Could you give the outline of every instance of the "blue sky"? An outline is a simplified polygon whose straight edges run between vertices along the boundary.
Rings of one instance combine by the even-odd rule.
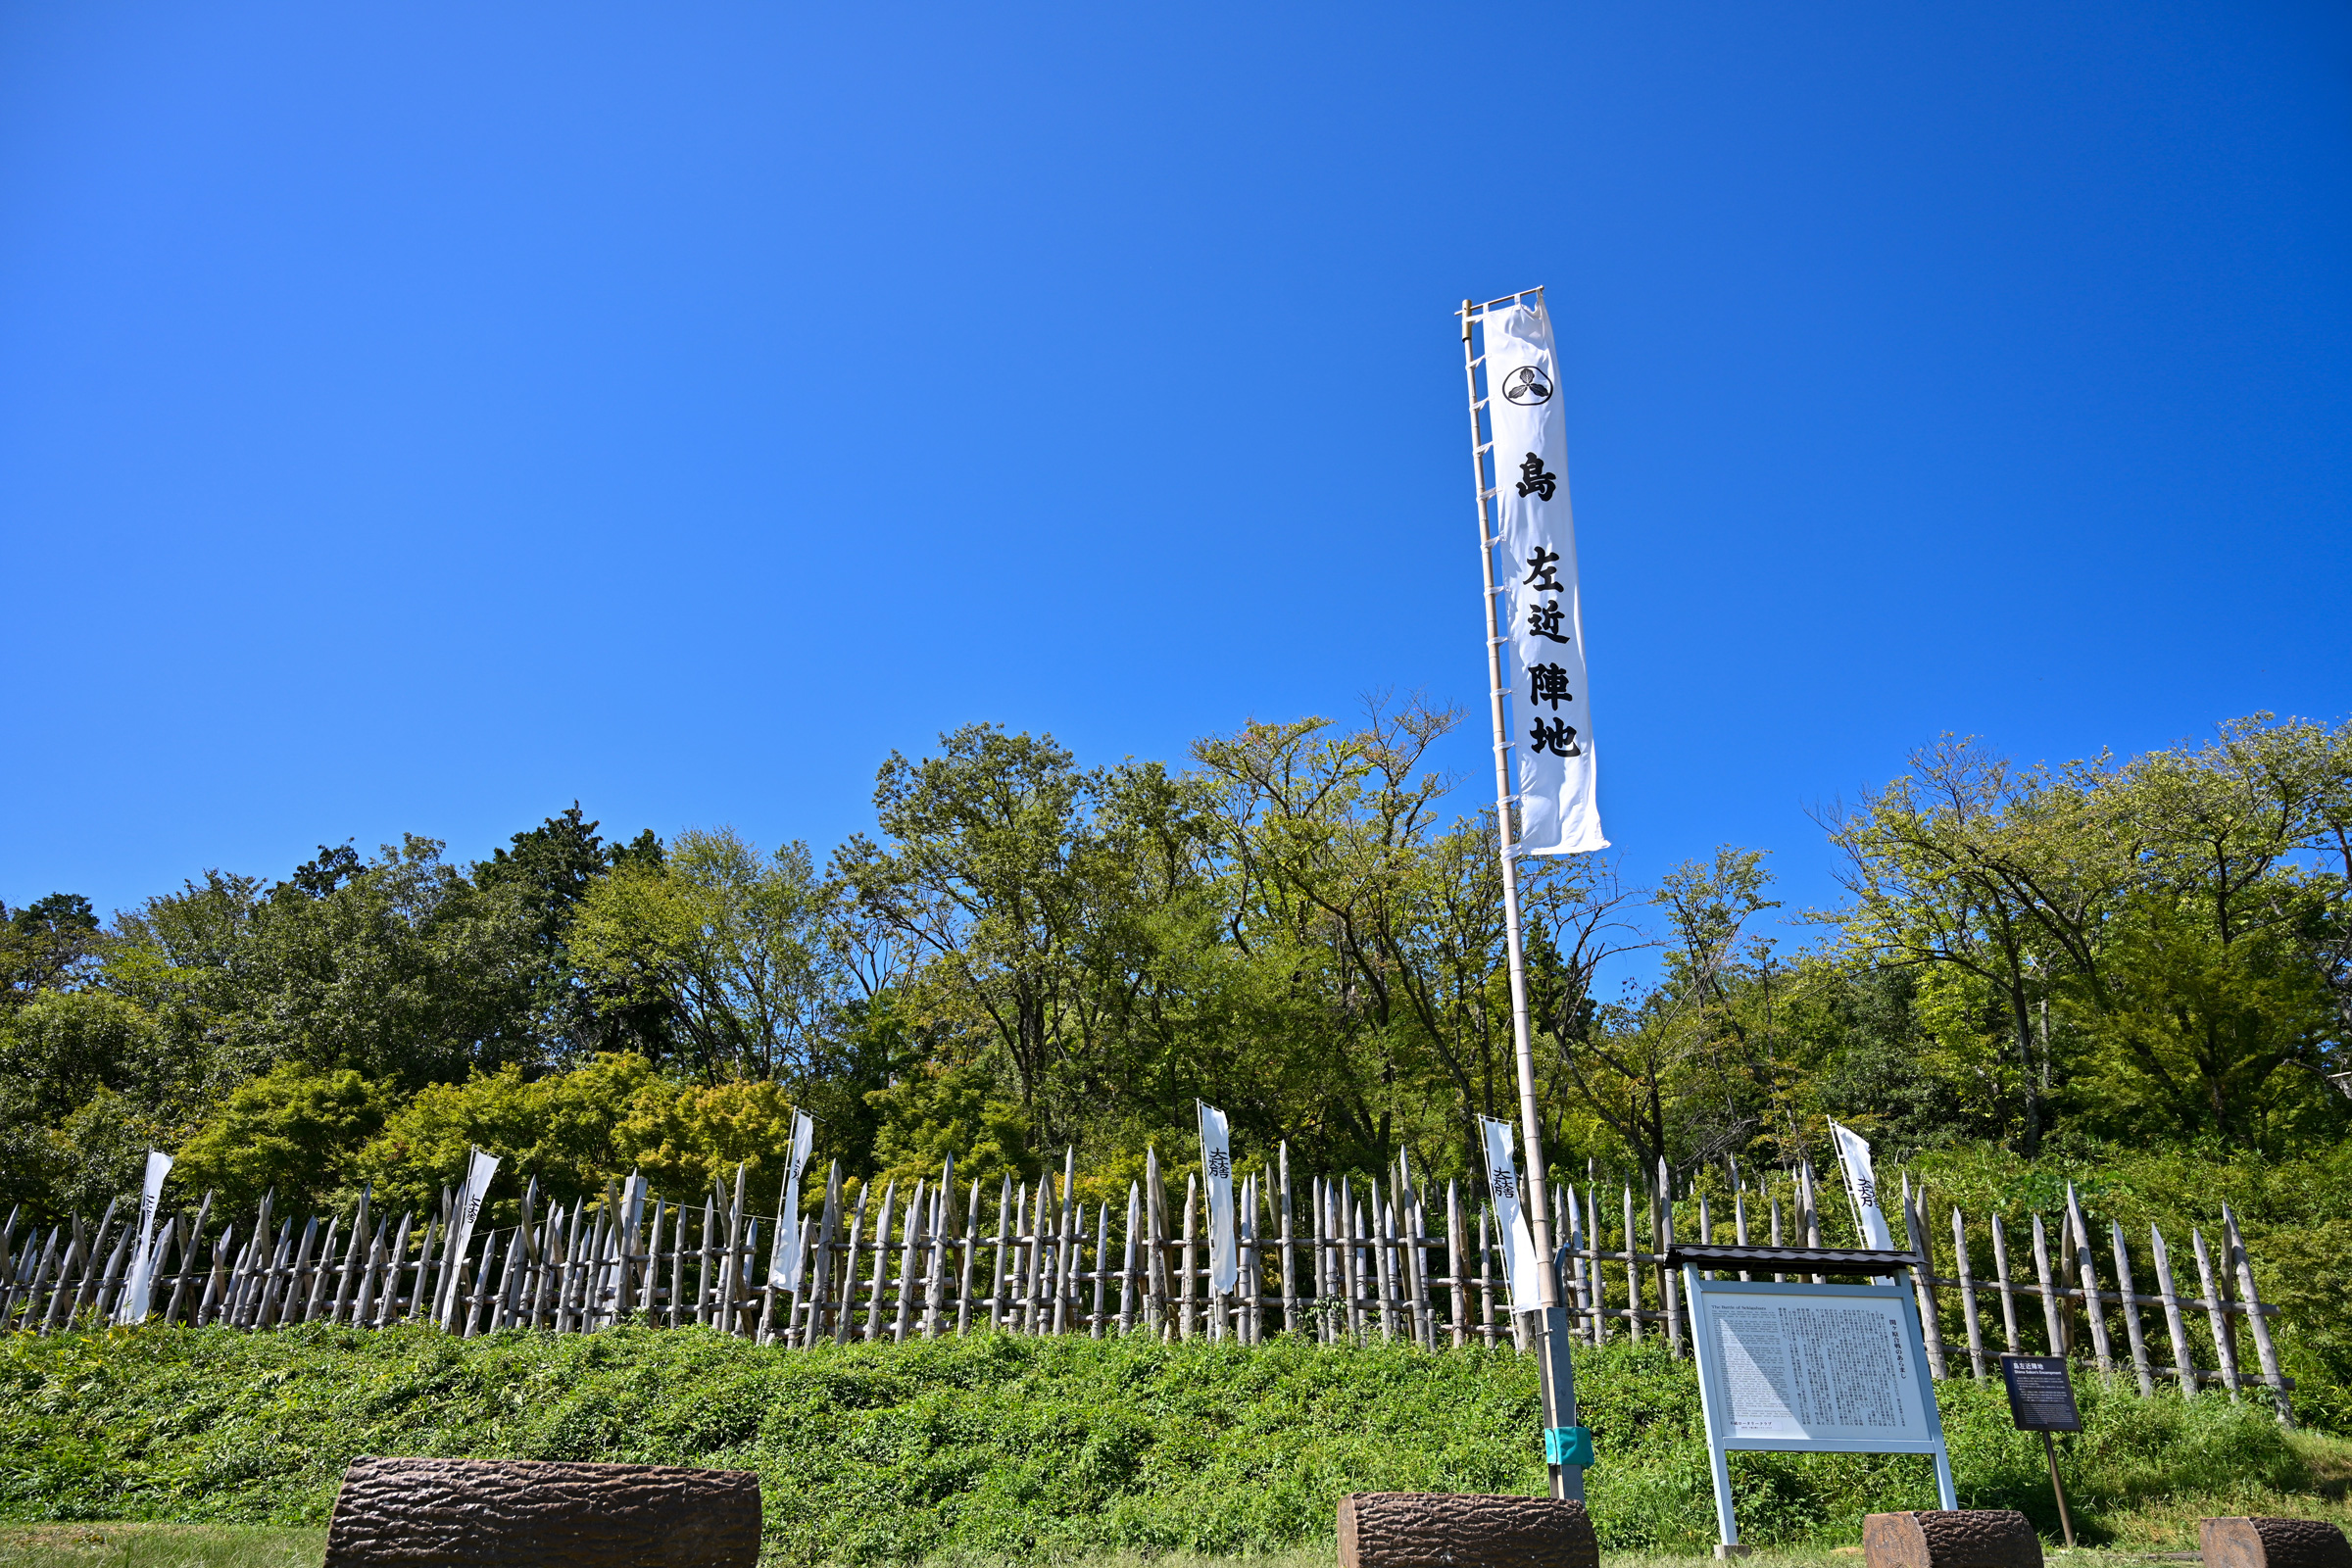
[[[1486,794],[1483,662],[1454,303],[1545,283],[1560,335],[1605,822],[1637,880],[1729,841],[1773,848],[1792,906],[1835,896],[1808,806],[1874,786],[1942,730],[2047,759],[2164,744],[2259,708],[2331,718],[2351,711],[2352,19],[2340,5],[946,7],[8,4],[0,12],[0,591],[17,680],[0,791],[0,900],[76,890],[113,908],[216,865],[275,876],[324,843],[426,833],[472,857],[576,798],[612,831],[720,823],[825,847],[867,825],[876,764],[974,718],[1054,733],[1089,761],[1163,757],[1248,718],[1348,713],[1367,689],[1420,689],[1468,712],[1445,753],[1468,810]]]

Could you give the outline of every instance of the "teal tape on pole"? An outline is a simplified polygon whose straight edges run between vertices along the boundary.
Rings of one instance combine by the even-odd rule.
[[[1544,1432],[1545,1458],[1548,1464],[1590,1468],[1593,1463],[1592,1434],[1590,1429],[1579,1426],[1546,1428]]]

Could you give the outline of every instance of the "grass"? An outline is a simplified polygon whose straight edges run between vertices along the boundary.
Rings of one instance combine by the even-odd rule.
[[[1543,1487],[1533,1364],[1507,1353],[1274,1344],[1260,1348],[1005,1337],[779,1352],[695,1330],[557,1336],[516,1331],[462,1342],[423,1328],[372,1333],[319,1325],[263,1335],[166,1327],[0,1341],[0,1520],[24,1525],[129,1519],[176,1528],[75,1544],[72,1535],[0,1536],[0,1568],[155,1562],[271,1568],[312,1561],[342,1467],[363,1452],[621,1460],[758,1469],[762,1478],[767,1559],[776,1568],[812,1564],[1152,1564],[1243,1557],[1304,1568],[1328,1565],[1337,1497],[1369,1489],[1536,1493]],[[2262,1411],[2214,1397],[2141,1399],[2085,1378],[2078,1390],[2087,1430],[2063,1442],[2062,1463],[2082,1540],[2113,1551],[2189,1550],[2203,1514],[2264,1512],[2351,1519],[2352,1443],[2280,1431]],[[1693,1374],[1648,1344],[1580,1354],[1580,1391],[1598,1445],[1590,1496],[1605,1553],[1625,1567],[1688,1560],[1713,1541],[1712,1503]],[[1905,1456],[1742,1454],[1733,1461],[1741,1534],[1788,1568],[1850,1565],[1863,1512],[1936,1504],[1927,1461]],[[1963,1506],[2022,1507],[2051,1541],[2058,1535],[2038,1440],[2012,1430],[1999,1389],[1957,1380],[1938,1389]],[[277,1526],[280,1531],[209,1536],[190,1527]]]
[[[0,1526],[0,1568],[318,1568],[323,1557],[325,1532],[319,1529],[259,1526],[199,1526],[130,1522]]]

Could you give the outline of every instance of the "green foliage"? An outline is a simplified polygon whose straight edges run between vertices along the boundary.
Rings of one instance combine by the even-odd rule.
[[[600,1193],[609,1179],[629,1169],[615,1133],[639,1093],[656,1080],[653,1068],[642,1056],[624,1053],[592,1058],[576,1070],[528,1079],[514,1064],[459,1083],[428,1086],[396,1109],[356,1158],[357,1175],[372,1183],[383,1204],[422,1209],[437,1202],[441,1189],[462,1179],[469,1147],[479,1147],[503,1161],[493,1200],[511,1200],[534,1178],[545,1196],[567,1202]],[[509,1202],[499,1201],[494,1212],[505,1216]]]
[[[349,1068],[322,1069],[293,1060],[232,1090],[224,1106],[180,1151],[174,1175],[194,1190],[216,1189],[230,1207],[244,1207],[274,1187],[284,1210],[322,1202],[356,1181],[360,1149],[381,1128],[394,1101],[387,1087]]]
[[[322,1522],[343,1465],[369,1451],[752,1467],[762,1477],[767,1555],[781,1562],[1051,1561],[1119,1549],[1241,1554],[1327,1539],[1338,1496],[1366,1489],[1538,1493],[1543,1484],[1533,1363],[1505,1352],[1276,1343],[1257,1348],[1002,1336],[782,1352],[687,1329],[556,1337],[514,1330],[466,1342],[416,1327],[373,1334],[316,1325],[266,1336],[166,1328],[0,1344],[0,1518],[148,1518],[197,1522]],[[2307,1465],[2272,1422],[2217,1399],[2142,1401],[2082,1382],[2087,1431],[2061,1451],[2080,1529],[2102,1540],[2111,1514],[2152,1494],[2213,1494],[2264,1512],[2309,1506]],[[1693,1550],[1714,1538],[1694,1378],[1657,1347],[1617,1346],[1579,1355],[1580,1390],[1597,1441],[1591,1500],[1605,1549]],[[1743,1536],[1764,1544],[1856,1540],[1863,1511],[1934,1504],[1926,1461],[1886,1455],[1747,1455],[1734,1460]],[[2011,1431],[1998,1388],[1953,1383],[1939,1390],[1964,1506],[2020,1506],[2054,1531],[2037,1441]]]
[[[660,862],[636,858],[589,884],[566,935],[572,956],[595,985],[634,1005],[660,1007],[693,1065],[706,1079],[812,1076],[822,1071],[830,1054],[826,1032],[841,957],[825,936],[831,892],[817,880],[807,845],[794,842],[765,857],[731,829],[682,833]]]
[[[1035,1180],[1039,1165],[1028,1145],[1028,1119],[1018,1105],[996,1095],[993,1076],[976,1063],[956,1067],[919,1066],[899,1084],[867,1094],[867,1102],[881,1113],[873,1150],[879,1177],[906,1182],[937,1174],[950,1154],[956,1157],[959,1179],[993,1184],[1007,1173],[1019,1180]]]

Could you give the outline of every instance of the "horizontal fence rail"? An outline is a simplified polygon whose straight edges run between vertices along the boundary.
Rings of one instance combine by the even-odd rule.
[[[630,1209],[612,1187],[599,1199],[547,1206],[531,1182],[514,1225],[478,1230],[451,1256],[452,1195],[428,1215],[376,1216],[365,1192],[351,1215],[277,1217],[267,1196],[249,1220],[212,1226],[213,1197],[160,1224],[149,1320],[257,1330],[318,1320],[371,1328],[426,1320],[467,1337],[515,1326],[584,1333],[625,1322],[672,1328],[693,1324],[785,1348],[1001,1331],[1261,1342],[1268,1335],[1530,1348],[1525,1320],[1511,1312],[1493,1210],[1457,1183],[1416,1183],[1403,1155],[1383,1176],[1291,1179],[1288,1151],[1236,1186],[1240,1272],[1232,1292],[1212,1292],[1200,1178],[1189,1173],[1176,1216],[1154,1153],[1122,1203],[1079,1199],[1071,1163],[1037,1182],[958,1183],[951,1159],[938,1178],[861,1187],[852,1199],[835,1165],[817,1214],[767,1220],[747,1210],[742,1176],[692,1205],[656,1199]],[[2191,1229],[2198,1294],[2180,1295],[2164,1233],[2151,1225],[2144,1261],[2112,1220],[2101,1248],[2071,1185],[2063,1212],[2029,1216],[2031,1279],[2022,1274],[2002,1216],[1973,1223],[1955,1207],[1940,1256],[1925,1192],[1903,1182],[1901,1208],[1932,1373],[1953,1376],[1955,1339],[1980,1381],[2000,1352],[2068,1354],[2120,1378],[2116,1319],[2137,1392],[2266,1389],[2284,1422],[2289,1393],[2236,1218],[2225,1207],[2218,1248]],[[1597,1181],[1553,1187],[1549,1200],[1561,1299],[1585,1342],[1659,1336],[1680,1355],[1689,1332],[1678,1270],[1667,1266],[1679,1211],[1696,1220],[1689,1242],[1824,1246],[1810,1166],[1786,1178],[1679,1201],[1622,1183],[1611,1203]],[[97,1223],[0,1229],[0,1330],[51,1334],[109,1321],[124,1285],[135,1219],[111,1205]],[[797,1224],[804,1260],[798,1289],[784,1289],[776,1224]],[[2256,1372],[2244,1370],[2239,1331],[2251,1337]],[[1987,1305],[1998,1312],[1998,1348],[1987,1331]]]

